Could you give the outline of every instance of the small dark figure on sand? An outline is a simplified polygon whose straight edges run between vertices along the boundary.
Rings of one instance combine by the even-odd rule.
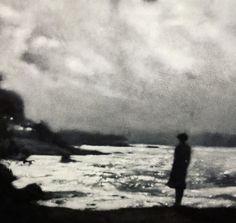
[[[22,158],[18,161],[20,161],[24,164],[28,164],[29,166],[33,164],[34,160],[27,160],[27,158]]]
[[[71,158],[69,154],[63,154],[61,157],[61,158],[60,162],[63,163],[77,162],[75,160],[71,159]]]
[[[28,160],[28,159],[30,155],[30,153],[26,150],[22,150],[21,154],[22,153],[21,155],[23,156],[18,160],[20,161],[24,164],[33,165],[31,164],[35,161],[33,160]]]
[[[175,188],[175,206],[180,206],[186,186],[186,180],[187,170],[190,162],[191,156],[191,147],[187,144],[188,136],[186,133],[182,133],[178,135],[177,134],[178,141],[179,139],[179,144],[176,146],[174,154],[174,160],[171,171],[169,180],[167,184],[170,188]]]

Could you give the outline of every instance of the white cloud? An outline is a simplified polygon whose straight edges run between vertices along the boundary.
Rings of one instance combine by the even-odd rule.
[[[80,73],[81,73],[85,75],[93,75],[93,74],[92,70],[88,67],[87,67],[83,64],[82,64],[80,60],[74,57],[71,57],[71,56],[65,59],[66,66],[73,72]]]
[[[35,120],[43,119],[48,120],[51,125],[56,128],[64,127],[112,131],[137,128],[150,130],[187,128],[194,131],[214,130],[227,131],[236,131],[236,123],[229,121],[233,119],[235,101],[236,67],[234,60],[236,55],[236,23],[234,19],[235,1],[205,0],[161,0],[152,2],[137,0],[103,0],[99,1],[87,0],[64,0],[57,3],[51,0],[9,1],[0,0],[0,16],[1,20],[0,49],[1,57],[0,61],[1,71],[8,75],[5,83],[6,87],[17,90],[25,99],[27,115]],[[223,93],[227,88],[227,94]]]
[[[32,47],[38,50],[41,48],[47,48],[52,50],[59,47],[60,46],[60,42],[59,41],[55,39],[51,39],[44,36],[39,36],[35,38],[32,42]]]

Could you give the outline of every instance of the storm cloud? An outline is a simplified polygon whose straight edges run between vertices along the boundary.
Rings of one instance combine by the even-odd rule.
[[[24,0],[20,1],[8,0],[0,0],[0,71],[5,74],[4,88],[14,90],[22,96],[25,104],[26,116],[36,121],[45,120],[55,129],[69,128],[118,133],[124,133],[134,130],[157,131],[165,131],[174,130],[194,132],[208,131],[231,132],[236,130],[235,116],[236,98],[236,62],[236,22],[234,18],[234,11],[236,4],[235,0],[163,0],[155,1],[133,0],[77,0],[62,0],[57,2],[50,0]]]

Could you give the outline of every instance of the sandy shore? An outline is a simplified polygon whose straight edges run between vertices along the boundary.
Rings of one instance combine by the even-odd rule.
[[[150,223],[154,222],[171,223],[208,223],[233,223],[236,219],[236,208],[205,208],[199,209],[187,207],[181,207],[177,208],[171,207],[137,208],[133,208],[105,211],[96,211],[88,210],[84,211],[61,208],[54,208],[35,205],[18,205],[15,205],[6,207],[6,206],[0,208],[0,214],[1,222],[14,222],[20,223],[22,222],[26,223],[30,222],[51,223],[57,222],[62,223],[66,222],[69,223],[79,222],[94,223]]]

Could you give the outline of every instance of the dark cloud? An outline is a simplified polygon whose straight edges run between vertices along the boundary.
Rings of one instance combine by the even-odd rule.
[[[41,70],[44,71],[49,69],[49,65],[47,64],[47,60],[42,56],[38,54],[34,54],[29,52],[24,52],[21,57],[22,61],[23,61],[29,64],[33,64]]]
[[[154,2],[158,2],[158,0],[142,0],[145,2],[153,3]]]
[[[187,77],[188,80],[194,80],[198,79],[197,75],[194,75],[194,74],[190,72],[187,72],[183,74]]]
[[[122,0],[110,0],[111,5],[112,5],[116,10],[119,5],[121,1]]]
[[[4,78],[4,75],[1,71],[0,74],[0,84],[2,80],[3,82]]]

